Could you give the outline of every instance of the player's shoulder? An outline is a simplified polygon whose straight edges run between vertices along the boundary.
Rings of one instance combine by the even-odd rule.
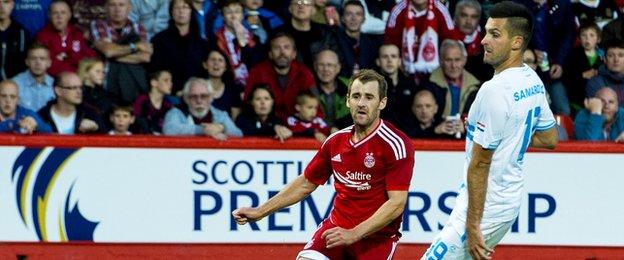
[[[349,138],[351,132],[353,127],[353,125],[347,127],[330,134],[322,144],[321,147],[324,147],[329,144],[336,142],[345,138]]]
[[[390,123],[382,120],[381,124],[376,133],[380,138],[385,146],[390,150],[394,156],[394,159],[398,160],[403,159],[409,157],[413,155],[414,149],[411,139],[400,130]]]

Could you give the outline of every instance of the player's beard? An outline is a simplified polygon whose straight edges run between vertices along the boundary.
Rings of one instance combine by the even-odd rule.
[[[365,115],[359,114],[357,110],[355,110],[352,114],[352,118],[355,125],[357,127],[363,130],[365,130],[369,128],[375,121],[379,116],[380,115],[379,111],[374,112],[368,111],[367,110]],[[363,117],[363,119],[359,120],[360,117]]]

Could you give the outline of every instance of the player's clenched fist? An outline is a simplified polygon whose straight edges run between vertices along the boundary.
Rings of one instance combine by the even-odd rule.
[[[263,218],[263,217],[257,208],[245,207],[234,210],[232,213],[233,217],[237,224],[242,225],[243,225],[249,222],[255,222]]]

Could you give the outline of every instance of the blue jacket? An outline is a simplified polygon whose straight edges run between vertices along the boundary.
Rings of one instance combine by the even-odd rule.
[[[598,68],[598,75],[593,77],[588,80],[586,85],[585,90],[586,97],[594,97],[600,88],[607,86],[611,88],[616,92],[618,96],[618,100],[619,104],[624,104],[624,74],[619,73],[610,71],[607,69],[605,63]]]
[[[195,123],[191,116],[188,112],[176,107],[171,109],[166,113],[163,126],[163,133],[166,135],[203,135],[203,126]],[[224,127],[224,133],[228,136],[234,136],[239,137],[243,136],[243,132],[238,128],[226,112],[211,106],[209,111],[212,115],[212,122],[222,124]]]
[[[257,10],[259,13],[259,17],[262,24],[265,30],[266,30],[270,33],[271,32],[283,24],[283,22],[281,18],[271,11],[265,8],[260,8]],[[212,30],[213,34],[217,32],[224,24],[223,16],[219,12],[216,16],[212,26]],[[245,8],[244,12],[242,24],[250,31],[252,29],[247,20],[248,12]]]
[[[534,31],[530,46],[535,49],[541,50],[547,52],[550,60],[555,63],[561,65],[565,64],[566,59],[572,48],[576,34],[575,33],[574,16],[572,12],[572,6],[570,0],[548,0],[547,3],[540,7],[532,0],[514,0],[514,2],[522,4],[530,10],[534,17]]]
[[[5,133],[20,133],[19,120],[25,117],[29,116],[33,118],[37,122],[37,126],[36,133],[51,133],[52,131],[51,126],[44,122],[39,115],[32,110],[17,105],[15,119],[10,119],[4,120],[0,122],[0,132]]]
[[[614,121],[606,139],[603,133],[605,118],[601,115],[592,114],[586,109],[580,110],[574,121],[574,135],[577,140],[596,141],[614,141],[618,137],[620,133],[624,132],[624,109],[620,107],[614,117]]]

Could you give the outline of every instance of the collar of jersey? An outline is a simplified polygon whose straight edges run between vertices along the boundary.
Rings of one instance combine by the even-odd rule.
[[[351,131],[351,135],[349,138],[349,142],[354,148],[359,146],[367,141],[377,134],[378,130],[384,125],[384,121],[381,119],[380,118],[380,122],[377,127],[377,128],[364,138],[356,143],[353,143],[351,136],[353,136],[355,129],[355,127],[353,127]]]

